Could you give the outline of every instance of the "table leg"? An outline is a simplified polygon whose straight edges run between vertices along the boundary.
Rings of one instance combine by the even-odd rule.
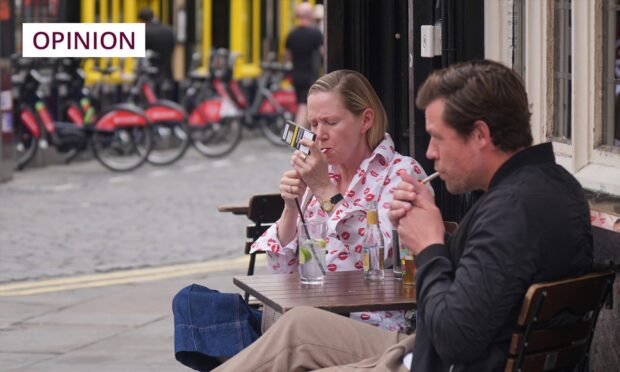
[[[282,313],[278,312],[272,308],[268,306],[264,305],[263,308],[262,320],[261,325],[261,329],[263,333],[267,331],[267,329],[273,325],[277,319],[279,319],[282,315]]]

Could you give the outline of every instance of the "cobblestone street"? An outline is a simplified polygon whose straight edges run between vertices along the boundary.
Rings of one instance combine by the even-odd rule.
[[[256,133],[246,131],[239,147],[223,159],[206,159],[192,149],[175,165],[164,167],[155,167],[147,164],[136,171],[128,173],[114,173],[107,170],[94,160],[70,164],[27,169],[16,173],[12,181],[0,185],[0,283],[132,268],[195,262],[218,258],[238,256],[242,253],[245,218],[217,212],[217,205],[247,201],[253,193],[276,192],[280,174],[289,167],[290,149],[274,146]]]
[[[245,203],[253,193],[276,191],[280,174],[289,167],[290,149],[275,147],[254,133],[245,132],[246,138],[232,154],[222,159],[206,159],[190,148],[184,159],[172,166],[158,168],[147,165],[134,172],[126,174],[111,173],[94,161],[29,169],[15,174],[15,179],[0,186],[0,370],[20,372],[147,371],[184,371],[189,370],[175,360],[171,301],[178,290],[192,283],[198,283],[225,292],[240,291],[233,285],[232,276],[245,274],[248,260],[242,253],[246,217],[217,212],[218,204]],[[260,258],[256,272],[264,272],[264,261]]]

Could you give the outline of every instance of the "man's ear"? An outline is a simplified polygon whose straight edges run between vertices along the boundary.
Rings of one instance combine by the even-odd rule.
[[[365,133],[373,126],[375,117],[374,110],[370,108],[366,108],[362,113],[362,122],[361,133],[363,134]]]
[[[471,138],[477,142],[480,148],[485,147],[493,143],[491,138],[490,129],[488,125],[485,121],[481,120],[477,120],[473,124],[474,128],[471,134]]]

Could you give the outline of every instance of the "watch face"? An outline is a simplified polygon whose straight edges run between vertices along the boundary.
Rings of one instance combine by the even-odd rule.
[[[322,208],[325,212],[329,212],[333,208],[333,204],[329,201],[325,201],[321,203],[321,210]]]

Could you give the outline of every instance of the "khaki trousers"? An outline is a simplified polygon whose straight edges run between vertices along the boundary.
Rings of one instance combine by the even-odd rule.
[[[402,357],[413,348],[415,337],[388,331],[335,314],[309,307],[300,307],[291,310],[283,315],[269,330],[250,346],[216,369],[217,372],[268,371],[278,372],[315,370],[330,371],[409,371],[402,363]]]

